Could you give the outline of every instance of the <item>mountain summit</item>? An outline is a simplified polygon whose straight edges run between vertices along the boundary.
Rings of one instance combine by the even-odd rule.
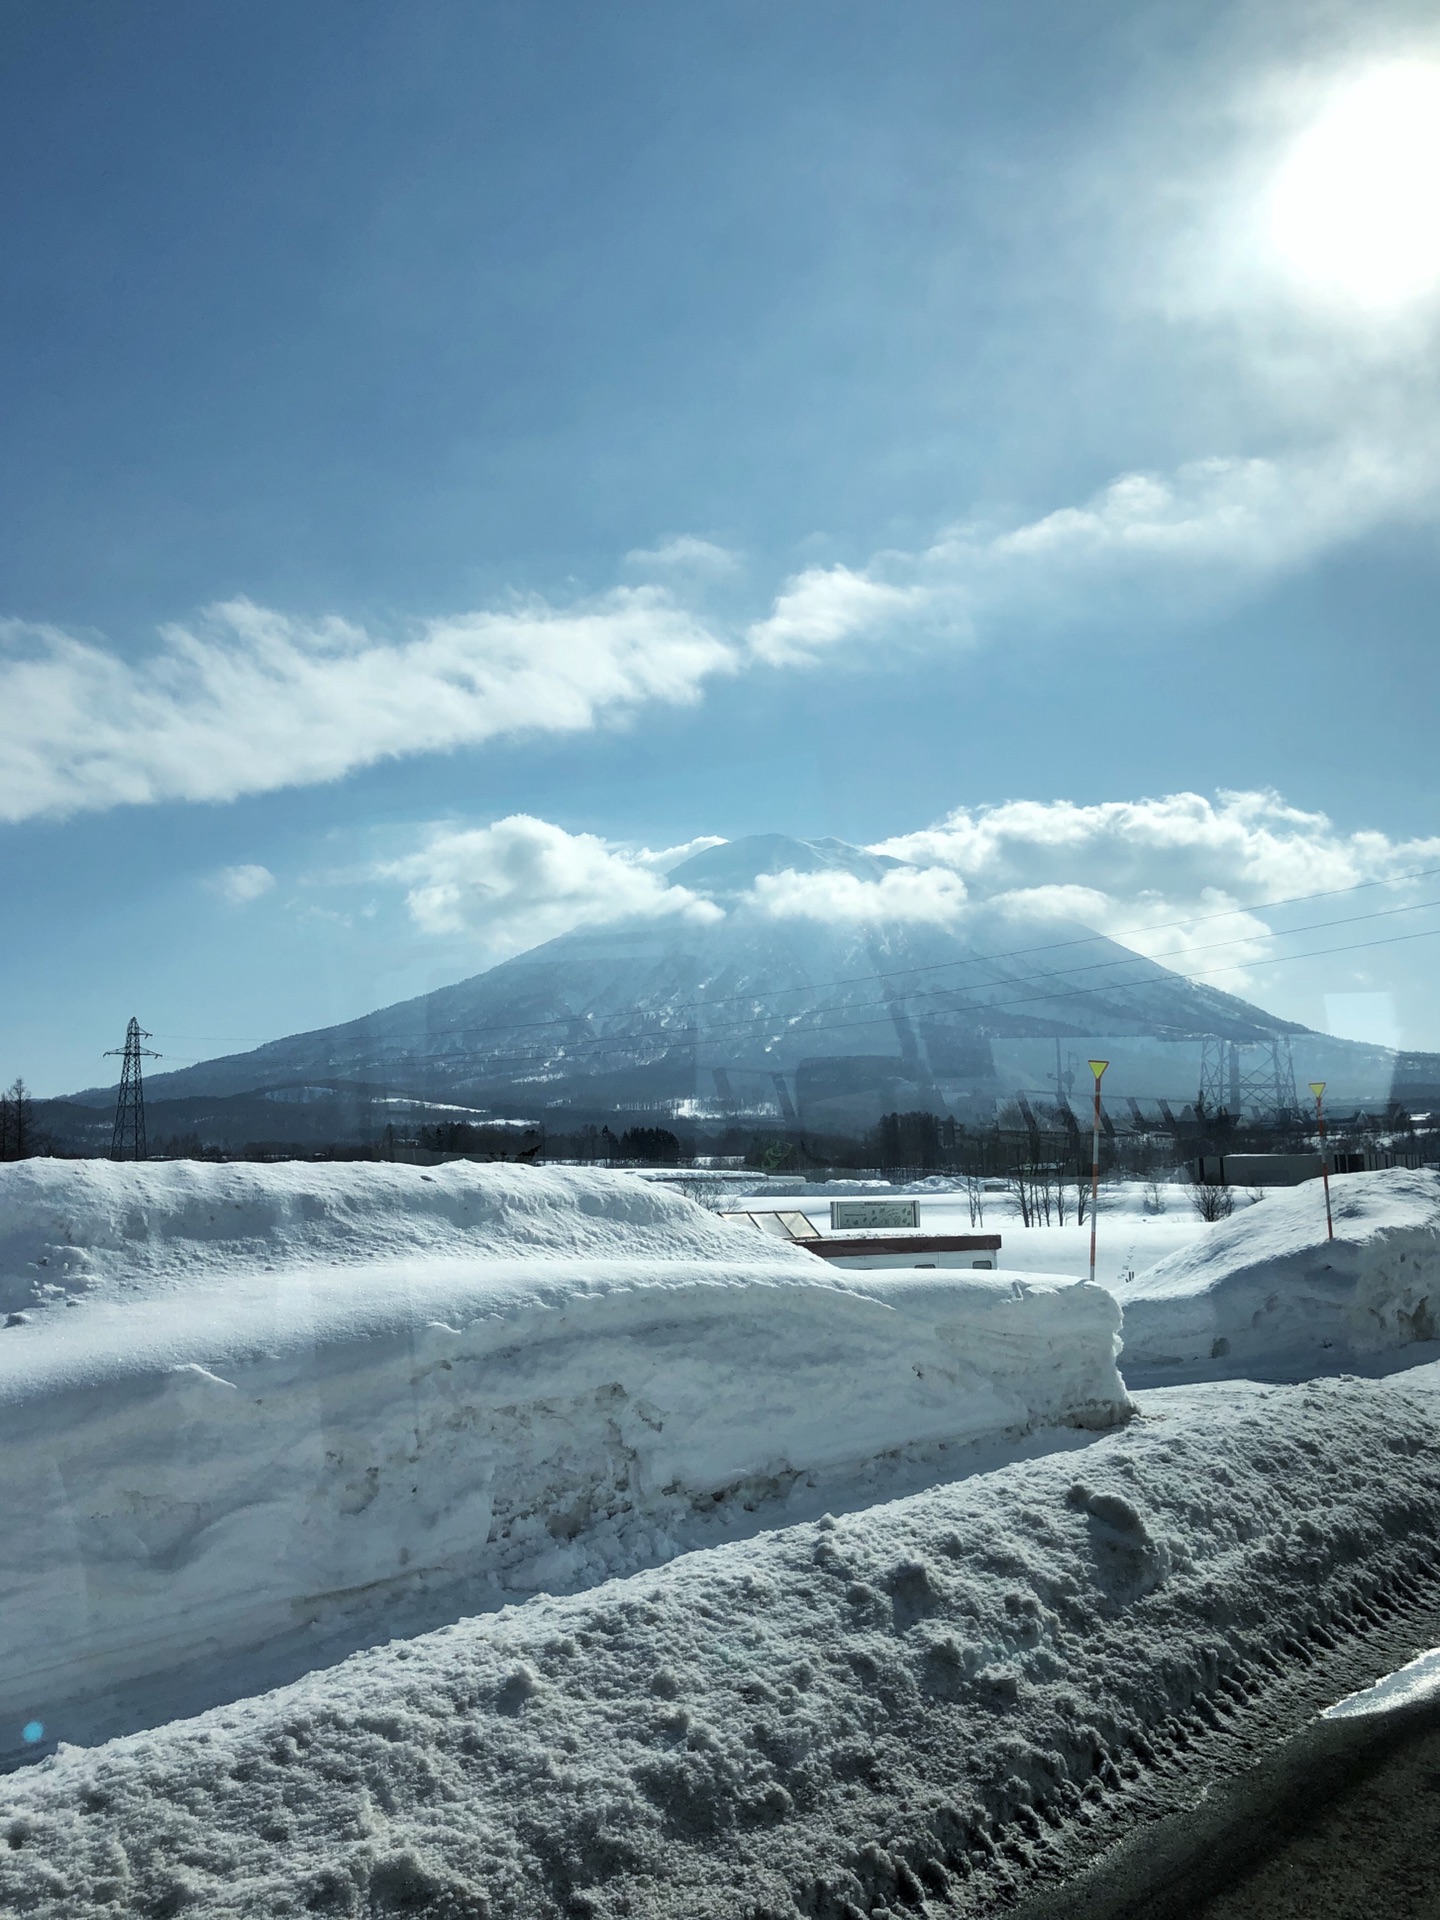
[[[810,842],[778,834],[755,835],[707,848],[669,871],[670,882],[715,898],[747,894],[761,876],[774,876],[790,872],[801,874],[842,873],[864,880],[880,880],[887,871],[904,868],[906,863],[889,856],[875,854],[831,837]]]

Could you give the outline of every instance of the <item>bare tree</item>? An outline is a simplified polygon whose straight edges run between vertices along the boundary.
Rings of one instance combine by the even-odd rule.
[[[1053,1168],[1046,1163],[1032,1169],[1035,1195],[1043,1212],[1045,1226],[1050,1226],[1054,1198],[1055,1182]]]
[[[1034,1224],[1032,1206],[1026,1170],[1022,1167],[1010,1176],[1007,1184],[1018,1202],[1023,1226],[1027,1228]]]
[[[729,1183],[717,1177],[709,1178],[699,1177],[676,1183],[678,1189],[708,1211],[718,1212],[732,1195],[733,1189]]]
[[[984,1183],[982,1177],[970,1171],[964,1176],[971,1228],[984,1227]]]
[[[34,1131],[32,1099],[22,1077],[18,1077],[0,1097],[0,1159],[17,1160],[27,1157],[34,1152],[37,1144]]]
[[[1196,1181],[1192,1186],[1190,1194],[1191,1205],[1203,1221],[1214,1222],[1232,1215],[1234,1208],[1234,1193],[1226,1186],[1211,1181]]]

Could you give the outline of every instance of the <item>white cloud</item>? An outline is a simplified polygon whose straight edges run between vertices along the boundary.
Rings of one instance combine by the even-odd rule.
[[[741,643],[652,583],[560,609],[538,600],[424,621],[402,637],[381,637],[336,616],[305,620],[238,600],[212,606],[195,623],[164,628],[159,650],[138,662],[52,627],[0,622],[0,821],[170,800],[211,801],[337,779],[383,759],[446,751],[529,733],[575,733],[624,722],[645,706],[696,703],[711,680],[757,664],[803,668],[835,652],[923,636],[932,645],[983,636],[987,624],[1023,614],[1034,626],[1117,607],[1129,621],[1166,605],[1191,610],[1398,516],[1431,510],[1436,497],[1440,439],[1417,431],[1409,443],[1351,440],[1302,457],[1197,461],[1169,475],[1124,474],[1083,505],[1063,507],[1008,530],[956,525],[922,551],[879,553],[866,568],[812,567],[791,578]],[[639,559],[724,554],[690,535]]]
[[[1158,886],[1195,898],[1203,888],[1220,886],[1250,901],[1355,884],[1440,860],[1440,838],[1397,841],[1375,831],[1343,833],[1324,814],[1293,807],[1272,791],[1219,793],[1213,800],[1194,793],[1093,804],[1020,801],[955,811],[934,827],[888,839],[871,850],[903,859],[951,867],[990,893],[1075,882],[1138,899]]]
[[[572,834],[555,825],[526,815],[515,815],[481,828],[435,825],[415,852],[376,867],[375,876],[405,885],[407,907],[418,929],[429,935],[472,934],[493,955],[517,952],[581,925],[595,926],[633,917],[716,921],[724,916],[718,907],[683,888],[667,885],[658,864],[667,856],[617,846],[588,833]]]
[[[275,876],[265,866],[257,864],[237,864],[220,869],[208,879],[209,886],[229,903],[237,906],[250,903],[272,890],[276,884]]]
[[[922,586],[895,586],[839,564],[829,568],[811,568],[792,579],[775,601],[769,616],[751,626],[748,638],[756,657],[773,665],[809,664],[819,650],[862,635],[874,638],[906,615],[922,610],[930,596]]]
[[[1188,463],[1168,475],[1134,472],[1120,475],[1081,505],[1067,505],[1009,529],[957,523],[923,550],[881,552],[865,567],[813,567],[792,579],[748,636],[752,653],[770,664],[803,665],[846,643],[884,639],[909,626],[949,639],[983,637],[986,622],[1017,616],[1058,623],[1124,602],[1129,617],[1165,609],[1195,611],[1294,567],[1387,521],[1433,511],[1440,489],[1440,462],[1429,434],[1403,440],[1350,438],[1273,459],[1211,458]]]
[[[831,924],[895,921],[949,924],[959,918],[967,905],[968,891],[962,879],[953,870],[933,867],[926,869],[897,868],[872,881],[843,871],[799,872],[791,870],[757,876],[753,887],[743,898],[744,904],[772,919],[808,918]]]
[[[1210,798],[1190,793],[1094,804],[1025,801],[957,810],[935,826],[882,842],[869,850],[907,863],[870,880],[835,870],[762,874],[730,910],[766,919],[876,925],[894,922],[962,930],[971,916],[1002,914],[1012,930],[985,924],[974,935],[982,951],[1023,950],[1028,942],[1047,942],[1056,919],[1112,935],[1129,948],[1307,1024],[1321,1024],[1327,994],[1392,991],[1407,1044],[1422,1044],[1436,1017],[1431,948],[1423,936],[1435,930],[1440,878],[1406,878],[1424,868],[1440,875],[1440,836],[1402,840],[1374,831],[1341,831],[1325,814],[1293,807],[1273,792],[1229,793]],[[363,874],[403,886],[412,923],[427,939],[459,938],[490,962],[580,926],[600,926],[632,918],[714,924],[726,917],[718,904],[665,881],[666,872],[715,837],[660,850],[619,844],[519,814],[487,826],[436,824],[415,848]],[[1071,959],[1082,968],[1094,957],[1079,948]]]
[[[1007,578],[1013,567],[1044,567],[1066,582],[1097,568],[1125,572],[1157,565],[1208,566],[1219,563],[1243,576],[1289,568],[1339,540],[1356,536],[1435,486],[1436,468],[1429,456],[1403,456],[1394,448],[1349,441],[1275,459],[1211,458],[1188,463],[1169,476],[1135,473],[1120,476],[1082,507],[1061,509],[978,547],[964,534],[941,542],[930,553],[936,563],[979,564],[985,574]]]
[[[1397,876],[1440,864],[1440,837],[1396,840],[1375,831],[1343,833],[1324,814],[1295,808],[1273,792],[1222,793],[1213,800],[1191,793],[1095,804],[1019,802],[956,811],[934,827],[881,842],[872,851],[955,872],[979,895],[1019,916],[1070,916],[1180,970],[1223,964],[1232,971],[1214,982],[1244,992],[1275,948],[1266,937],[1274,926],[1295,924],[1295,916],[1276,918],[1251,911],[1267,903],[1380,881],[1392,883],[1400,900],[1415,892]],[[1332,909],[1318,901],[1315,913],[1338,918],[1395,902],[1386,897],[1343,901]]]
[[[635,853],[634,858],[643,865],[661,873],[667,873],[698,853],[726,843],[723,836],[701,835],[687,842],[666,848],[652,851],[643,849]]]
[[[243,794],[335,779],[384,758],[446,750],[529,732],[573,733],[621,720],[646,703],[693,703],[709,678],[735,669],[734,649],[657,587],[617,590],[596,602],[560,610],[539,601],[427,621],[406,639],[382,640],[336,617],[306,622],[238,600],[211,607],[196,626],[165,628],[161,652],[137,664],[52,628],[7,623],[0,634],[0,820],[165,800],[231,800]]]
[[[626,564],[649,571],[676,572],[718,578],[728,577],[739,571],[740,557],[730,549],[692,534],[682,534],[666,540],[654,549],[633,549],[625,555]]]

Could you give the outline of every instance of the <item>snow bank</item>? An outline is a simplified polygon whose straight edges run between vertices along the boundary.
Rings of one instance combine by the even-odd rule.
[[[1323,1189],[1319,1179],[1290,1190],[1272,1190],[1263,1201],[1210,1228],[1194,1245],[1169,1255],[1119,1290],[1124,1312],[1124,1369],[1128,1380],[1163,1378],[1167,1372],[1327,1371],[1440,1335],[1440,1172],[1394,1169],[1334,1178],[1330,1186],[1336,1239],[1327,1240]]]
[[[813,1256],[722,1223],[681,1197],[616,1174],[483,1168],[120,1166],[33,1162],[2,1170],[0,1271],[17,1323],[0,1330],[0,1475],[7,1490],[0,1689],[27,1704],[5,1736],[32,1715],[64,1734],[65,1704],[182,1662],[232,1652],[349,1610],[373,1612],[443,1572],[524,1591],[572,1589],[676,1552],[668,1526],[704,1505],[760,1497],[797,1473],[858,1463],[919,1442],[964,1442],[1058,1424],[1107,1427],[1129,1410],[1114,1362],[1118,1313],[1103,1289],[987,1275],[837,1275]]]
[[[1080,1457],[1051,1457],[855,1515],[708,1552],[568,1600],[549,1598],[362,1656],[263,1698],[90,1751],[71,1749],[8,1782],[0,1812],[0,1908],[44,1920],[183,1911],[223,1917],[412,1912],[506,1920],[622,1915],[836,1920],[935,1903],[981,1913],[1007,1903],[1049,1829],[1088,1821],[1093,1798],[1230,1715],[1301,1649],[1432,1584],[1440,1500],[1435,1391],[1363,1382],[1181,1389],[1150,1396],[1144,1422],[1094,1440]]]
[[[728,1228],[711,1214],[641,1180],[604,1173],[454,1163],[429,1169],[371,1164],[208,1165],[191,1161],[134,1165],[41,1159],[0,1167],[0,1311],[9,1312],[71,1296],[119,1298],[166,1293],[198,1274],[266,1272],[293,1261],[325,1265],[356,1265],[405,1257],[652,1257],[726,1260],[734,1251]]]

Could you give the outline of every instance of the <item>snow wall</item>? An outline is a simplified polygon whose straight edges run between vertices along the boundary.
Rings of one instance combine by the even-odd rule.
[[[1181,1388],[1151,1397],[1143,1420],[1068,1455],[1046,1457],[860,1513],[717,1548],[579,1596],[548,1598],[370,1652],[259,1698],[90,1750],[70,1748],[0,1785],[0,1910],[47,1920],[184,1913],[242,1920],[425,1913],[443,1920],[854,1920],[857,1914],[993,1913],[1013,1905],[1024,1876],[1056,1857],[1093,1858],[1097,1817],[1133,1788],[1133,1819],[1154,1818],[1157,1781],[1180,1779],[1195,1747],[1213,1739],[1238,1767],[1274,1737],[1270,1683],[1355,1648],[1411,1606],[1433,1621],[1440,1486],[1436,1392],[1406,1382]]]
[[[1440,1172],[1393,1169],[1331,1178],[1331,1203],[1336,1238],[1328,1240],[1322,1181],[1268,1193],[1264,1200],[1215,1225],[1196,1243],[1166,1257],[1118,1291],[1124,1308],[1123,1368],[1130,1383],[1200,1374],[1337,1371],[1344,1365],[1440,1336]]]
[[[1129,1405],[1114,1362],[1119,1313],[1105,1290],[1027,1275],[837,1274],[813,1256],[719,1221],[677,1194],[619,1174],[482,1167],[113,1165],[36,1161],[0,1169],[0,1473],[7,1491],[7,1551],[0,1569],[0,1681],[12,1729],[30,1715],[63,1728],[59,1705],[197,1657],[220,1657],[354,1606],[374,1607],[443,1570],[521,1591],[565,1591],[671,1555],[665,1520],[727,1498],[761,1497],[796,1473],[861,1462],[914,1443],[969,1441],[1059,1424],[1102,1428],[1124,1420]]]

